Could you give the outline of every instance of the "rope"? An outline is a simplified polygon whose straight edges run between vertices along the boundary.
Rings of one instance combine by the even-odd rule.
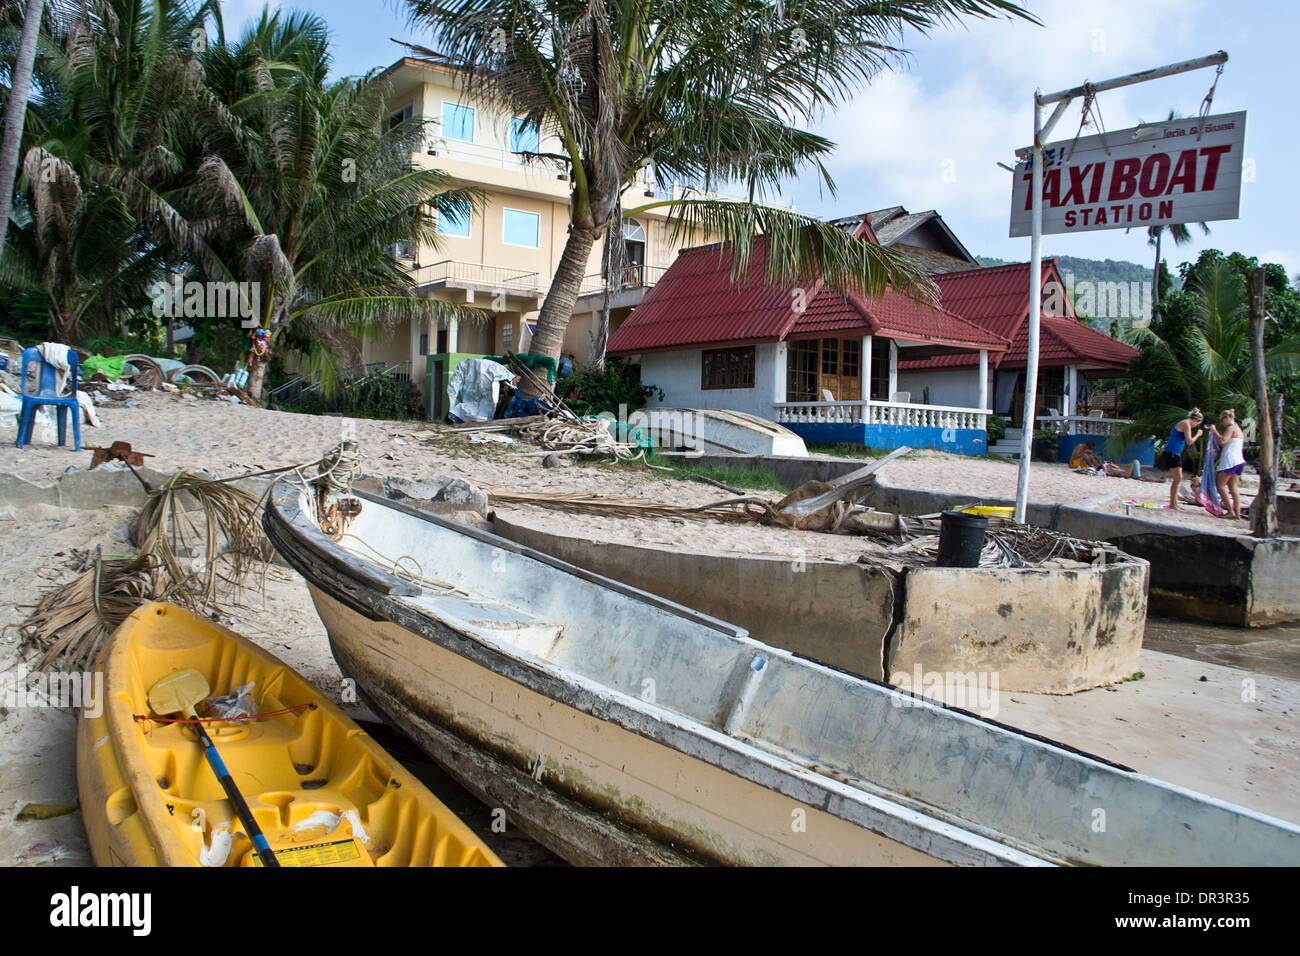
[[[518,434],[533,441],[542,448],[553,451],[576,451],[614,456],[618,461],[629,463],[645,459],[645,449],[631,443],[617,441],[599,420],[587,419],[571,420],[549,417],[540,421],[534,421],[515,429]]]
[[[1219,79],[1223,72],[1224,68],[1224,64],[1220,63],[1217,67],[1215,75],[1210,88],[1203,100],[1198,116],[1198,121],[1197,140],[1200,141],[1203,135],[1204,129],[1204,121],[1209,114]]]
[[[352,539],[381,561],[391,566],[393,575],[400,576],[400,562],[408,561],[416,566],[419,575],[412,577],[409,571],[405,572],[409,579],[417,583],[450,593],[457,593],[469,597],[469,592],[451,583],[425,575],[421,565],[413,555],[405,554],[392,558],[380,551],[359,536],[346,531],[338,539],[340,544],[345,539]]]
[[[340,442],[320,459],[317,481],[329,489],[345,495],[349,494],[353,483],[359,475],[363,459],[358,443],[354,441],[345,440]]]

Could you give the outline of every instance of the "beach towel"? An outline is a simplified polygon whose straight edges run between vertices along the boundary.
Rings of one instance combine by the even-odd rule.
[[[1218,442],[1212,430],[1208,436],[1208,441],[1206,455],[1203,465],[1201,482],[1196,494],[1196,500],[1207,512],[1215,516],[1224,516],[1227,512],[1222,506],[1215,479],[1215,466],[1218,456]]]
[[[52,341],[39,344],[38,349],[43,360],[56,370],[56,383],[55,390],[57,395],[62,395],[70,377],[71,367],[69,359],[70,347]]]

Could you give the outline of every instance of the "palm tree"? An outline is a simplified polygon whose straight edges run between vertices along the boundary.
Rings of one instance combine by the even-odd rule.
[[[1153,315],[1159,312],[1161,263],[1162,259],[1161,242],[1163,234],[1168,231],[1176,246],[1181,246],[1190,242],[1192,238],[1186,224],[1176,223],[1164,225],[1148,227],[1148,245],[1155,248],[1155,261],[1153,273],[1152,306]],[[1203,233],[1208,236],[1211,230],[1205,222],[1197,223]],[[1172,121],[1178,119],[1176,111],[1171,109],[1166,121]]]
[[[810,168],[834,189],[822,163],[834,144],[790,123],[833,105],[903,54],[894,43],[909,26],[923,32],[967,16],[1032,16],[1007,0],[811,0],[774,5],[762,0],[406,0],[410,24],[430,31],[431,46],[409,45],[414,52],[458,68],[466,87],[559,140],[559,152],[533,159],[558,163],[572,182],[569,233],[533,335],[531,353],[557,358],[593,247],[603,237],[607,249],[621,249],[622,218],[655,208],[667,210],[677,240],[702,234],[723,241],[737,276],[747,268],[752,238],[762,232],[766,237],[765,275],[772,282],[810,281],[816,274],[836,288],[878,296],[890,280],[901,288],[931,293],[928,281],[897,252],[853,239],[845,230],[757,201],[787,178]],[[621,208],[625,190],[647,169],[661,185],[685,182],[694,187],[632,209]],[[713,185],[743,183],[748,201],[724,201],[708,195]]]
[[[8,227],[28,100],[44,6],[43,0],[28,0],[24,6],[21,40],[10,77],[10,86],[5,107],[3,136],[0,140],[0,256],[2,256]]]
[[[1191,325],[1182,341],[1169,341],[1150,328],[1133,327],[1126,336],[1130,344],[1140,347],[1151,361],[1150,375],[1160,382],[1162,401],[1140,410],[1133,423],[1117,430],[1107,445],[1112,453],[1153,436],[1164,438],[1191,407],[1200,407],[1212,422],[1223,409],[1235,408],[1238,420],[1248,429],[1254,422],[1256,414],[1250,352],[1249,305],[1244,280],[1227,262],[1219,258],[1196,270],[1188,289],[1191,295]],[[1300,336],[1277,342],[1265,355],[1270,373],[1300,369]]]
[[[85,184],[70,163],[38,146],[26,152],[23,180],[31,199],[18,207],[9,236],[8,253],[0,267],[0,280],[17,289],[45,292],[51,332],[55,341],[76,343],[86,317],[125,299],[142,300],[146,284],[158,265],[153,252],[139,246],[137,224],[117,191],[101,184]]]
[[[206,255],[200,236],[166,198],[166,187],[180,182],[185,173],[175,145],[186,122],[185,104],[202,81],[194,57],[196,41],[217,8],[216,0],[86,0],[49,24],[42,102],[32,110],[32,142],[23,160],[28,201],[27,227],[13,245],[22,258],[5,275],[20,285],[36,279],[49,298],[52,334],[60,341],[77,342],[85,320],[93,317],[101,331],[110,332],[125,306],[146,301],[145,288],[164,260]]]
[[[1155,248],[1155,262],[1153,276],[1152,302],[1153,312],[1159,312],[1160,294],[1159,281],[1162,257],[1161,250],[1161,242],[1163,234],[1168,231],[1176,246],[1181,246],[1191,242],[1192,236],[1186,224],[1175,223],[1167,225],[1148,227],[1148,245]],[[1206,223],[1202,222],[1197,224],[1206,236],[1210,234],[1210,229]]]
[[[472,206],[472,193],[453,188],[446,173],[414,167],[411,154],[428,135],[419,123],[385,129],[387,91],[370,76],[329,82],[328,27],[315,14],[266,12],[236,44],[216,43],[200,58],[208,85],[191,118],[204,151],[194,187],[188,190],[183,205],[189,219],[202,223],[203,239],[216,264],[198,259],[192,270],[208,280],[249,282],[259,291],[257,320],[276,342],[299,344],[307,366],[326,371],[338,361],[329,339],[341,328],[367,335],[402,320],[482,317],[479,311],[421,296],[392,252],[399,241],[436,242],[430,203],[465,216]],[[247,390],[259,396],[267,367],[263,363],[251,373]]]

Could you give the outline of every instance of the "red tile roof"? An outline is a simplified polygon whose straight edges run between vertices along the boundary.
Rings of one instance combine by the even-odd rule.
[[[1011,347],[1003,354],[991,357],[995,367],[1022,367],[1027,364],[1028,332],[1029,263],[1014,263],[1002,266],[937,275],[933,277],[940,290],[942,305],[985,329],[1011,339]],[[1068,313],[1064,316],[1042,315],[1040,322],[1040,365],[1050,366],[1081,365],[1121,370],[1138,354],[1137,350],[1082,324],[1074,317],[1072,304],[1067,297],[1063,302]],[[977,360],[974,356],[958,354],[899,362],[900,371],[973,367]],[[1043,260],[1044,282],[1055,281],[1064,286],[1053,258]]]
[[[730,344],[746,344],[835,335],[873,335],[961,348],[1005,351],[1009,340],[947,311],[890,290],[874,301],[821,289],[820,282],[800,285],[809,301],[803,313],[795,312],[797,298],[792,287],[771,288],[762,279],[766,242],[757,238],[749,269],[736,283],[731,281],[731,257],[713,245],[684,250],[639,305],[611,337],[607,350],[612,356]],[[859,232],[869,237],[869,228]]]
[[[810,307],[796,321],[786,338],[792,340],[834,335],[876,335],[888,338],[961,348],[984,349],[1000,352],[1009,347],[1007,340],[943,309],[919,302],[891,289],[875,300],[865,300],[856,295],[843,295],[826,289],[818,293]]]
[[[607,353],[620,354],[701,347],[716,344],[780,341],[796,319],[792,307],[795,297],[790,287],[774,287],[763,282],[765,242],[757,240],[747,272],[733,283],[731,276],[732,257],[716,244],[683,250],[658,282],[610,338]],[[812,283],[801,286],[810,300],[817,290]]]

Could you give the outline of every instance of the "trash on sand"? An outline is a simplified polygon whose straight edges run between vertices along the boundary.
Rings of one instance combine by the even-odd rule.
[[[86,450],[94,451],[90,468],[92,470],[100,465],[110,461],[120,461],[132,466],[139,467],[144,465],[144,457],[156,457],[152,454],[134,451],[129,442],[116,441],[106,448],[98,446],[85,446]]]
[[[49,819],[70,814],[79,810],[79,804],[62,805],[30,803],[24,806],[16,816],[16,821],[38,820]]]
[[[0,521],[16,521],[16,516],[10,511],[6,510],[4,511],[0,511]]]

